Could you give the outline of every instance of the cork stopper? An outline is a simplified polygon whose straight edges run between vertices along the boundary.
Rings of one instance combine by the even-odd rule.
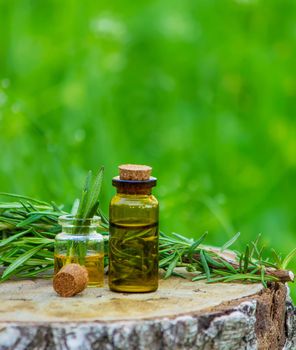
[[[75,295],[79,293],[84,290],[87,286],[88,282],[88,273],[86,268],[78,264],[72,263],[64,266],[55,276],[53,280],[53,288],[60,296],[65,297],[70,297]]]
[[[149,180],[151,174],[152,168],[149,166],[143,165],[129,164],[119,165],[119,176],[120,180],[125,180],[142,181]]]

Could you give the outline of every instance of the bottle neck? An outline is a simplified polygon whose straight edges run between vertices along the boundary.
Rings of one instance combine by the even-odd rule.
[[[62,232],[73,235],[77,234],[78,235],[87,235],[95,233],[97,233],[97,227],[91,226],[71,226],[63,225],[62,228]]]
[[[144,188],[141,186],[118,186],[117,189],[117,193],[120,194],[137,195],[151,195],[152,191],[151,188]]]
[[[97,215],[91,218],[76,218],[75,216],[69,215],[65,215],[60,217],[59,218],[59,224],[60,224],[62,228],[62,232],[69,234],[87,235],[89,234],[96,233],[99,226],[100,219]]]
[[[115,186],[117,190],[117,193],[121,194],[136,195],[151,195],[152,191],[152,186],[153,188],[156,184],[156,178],[152,178],[152,176],[149,180],[143,181],[122,180],[118,178],[120,177],[114,177],[112,181],[113,186]]]

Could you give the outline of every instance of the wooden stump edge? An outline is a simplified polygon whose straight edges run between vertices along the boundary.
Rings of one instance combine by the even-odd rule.
[[[147,349],[151,350],[192,349],[230,349],[234,350],[245,349],[260,349],[264,350],[295,349],[296,345],[296,310],[287,294],[287,287],[283,284],[273,284],[268,288],[255,295],[224,303],[217,307],[194,314],[186,314],[168,318],[149,319],[108,322],[53,322],[49,323],[33,322],[28,323],[0,322],[0,350],[7,350],[44,349],[107,350],[116,349],[120,350]]]

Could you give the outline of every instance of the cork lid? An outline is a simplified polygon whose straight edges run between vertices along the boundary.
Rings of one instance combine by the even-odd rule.
[[[87,286],[88,282],[88,273],[85,267],[75,263],[71,263],[66,265],[54,276],[53,283],[53,288],[60,296],[65,297],[70,297],[75,295],[79,293],[84,290]]]
[[[150,177],[152,169],[150,166],[143,165],[129,164],[119,165],[119,176],[120,180],[126,180],[141,181],[145,181],[150,179]]]

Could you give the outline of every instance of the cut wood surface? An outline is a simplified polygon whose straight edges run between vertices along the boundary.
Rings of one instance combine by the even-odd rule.
[[[47,349],[73,349],[77,350],[100,349],[148,349],[152,350],[157,349],[273,349],[296,349],[295,329],[296,325],[295,309],[287,297],[287,288],[282,284],[274,284],[271,288],[264,290],[260,284],[207,284],[203,282],[193,282],[179,278],[173,277],[167,280],[161,280],[158,292],[141,294],[113,293],[109,291],[107,286],[103,288],[89,288],[73,298],[61,298],[55,293],[49,280],[30,280],[6,282],[0,285],[0,350]]]

